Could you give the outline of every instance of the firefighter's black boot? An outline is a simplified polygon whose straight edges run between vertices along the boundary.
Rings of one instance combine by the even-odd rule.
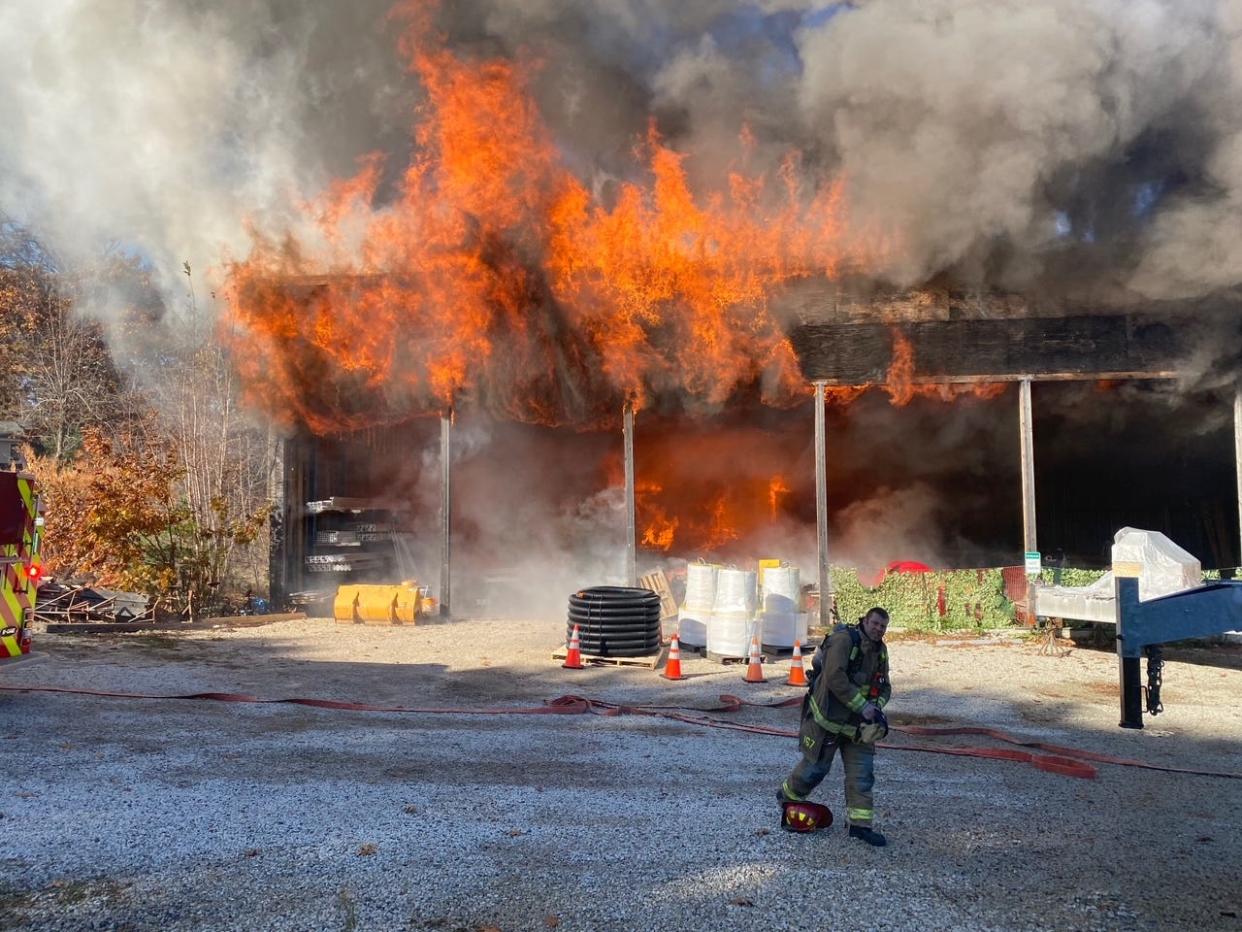
[[[783,806],[788,803],[804,801],[804,798],[793,795],[792,791],[788,789],[789,781],[786,781],[776,792],[776,800]]]
[[[873,846],[879,847],[887,845],[886,839],[884,835],[868,826],[855,826],[851,825],[848,834],[850,838],[857,838],[862,840]]]

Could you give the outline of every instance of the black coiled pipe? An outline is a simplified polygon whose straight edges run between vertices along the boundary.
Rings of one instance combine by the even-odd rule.
[[[575,625],[579,627],[580,645],[583,653],[606,657],[628,657],[649,655],[659,650],[661,642],[661,607],[659,597],[649,589],[605,586],[583,589],[569,596],[567,640]]]

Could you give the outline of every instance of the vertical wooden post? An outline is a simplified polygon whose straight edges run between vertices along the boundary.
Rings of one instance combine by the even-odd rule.
[[[631,403],[627,402],[624,407],[623,420],[626,532],[625,544],[626,548],[626,584],[635,588],[638,584],[636,557],[636,512],[634,450],[634,411]]]
[[[814,385],[815,391],[815,410],[814,414],[816,506],[819,612],[819,625],[826,628],[831,624],[832,584],[829,570],[826,456],[825,390],[824,381],[816,381]]]
[[[1240,547],[1239,554],[1239,565],[1242,566],[1242,384],[1235,388],[1234,409],[1235,459],[1237,474],[1237,492],[1238,498]]]
[[[440,601],[439,610],[440,616],[446,618],[451,615],[451,449],[452,424],[455,414],[451,408],[448,413],[441,417],[441,467],[442,481],[441,522],[441,559],[439,597]]]
[[[293,514],[300,513],[301,509],[294,511],[289,507],[290,492],[286,469],[292,472],[293,464],[289,455],[292,439],[278,437],[274,427],[269,425],[267,446],[268,466],[268,496],[272,509],[269,519],[269,576],[268,599],[273,611],[280,611],[288,596],[291,574],[288,570],[286,535],[293,526]]]
[[[1036,527],[1036,511],[1031,390],[1032,383],[1030,378],[1023,378],[1020,383],[1019,413],[1020,429],[1023,524],[1024,548],[1026,552],[1034,552],[1038,550]]]

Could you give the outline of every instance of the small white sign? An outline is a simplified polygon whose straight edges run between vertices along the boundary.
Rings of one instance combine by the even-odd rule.
[[[1042,566],[1041,563],[1041,556],[1040,552],[1025,552],[1025,571],[1028,576],[1036,576],[1040,574]]]

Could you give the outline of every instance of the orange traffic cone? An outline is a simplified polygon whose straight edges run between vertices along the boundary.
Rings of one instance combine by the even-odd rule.
[[[787,685],[794,686],[807,686],[808,682],[804,670],[802,654],[800,648],[800,641],[795,640]]]
[[[759,637],[756,633],[752,638],[748,665],[744,679],[745,683],[766,683],[762,668],[762,661],[760,653]]]
[[[679,642],[678,635],[675,633],[672,637],[670,645],[668,657],[663,678],[670,680],[680,680],[684,678],[681,669],[681,664]]]
[[[581,656],[579,628],[576,623],[573,628],[570,640],[568,645],[566,657],[562,667],[566,669],[585,669]]]

